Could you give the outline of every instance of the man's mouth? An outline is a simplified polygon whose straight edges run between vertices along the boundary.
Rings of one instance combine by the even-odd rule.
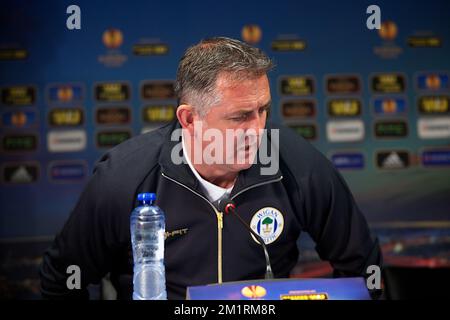
[[[247,144],[237,149],[237,151],[244,151],[248,152],[248,151],[256,149],[256,144],[250,145]]]

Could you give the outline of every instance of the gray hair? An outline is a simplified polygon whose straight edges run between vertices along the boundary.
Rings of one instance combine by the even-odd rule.
[[[180,104],[184,103],[193,105],[197,112],[202,116],[206,115],[210,108],[220,102],[221,96],[215,92],[216,82],[219,75],[224,73],[230,76],[234,80],[240,80],[256,78],[265,74],[272,69],[274,65],[270,58],[258,48],[253,47],[240,41],[224,37],[217,37],[206,39],[187,49],[178,66],[175,88]]]

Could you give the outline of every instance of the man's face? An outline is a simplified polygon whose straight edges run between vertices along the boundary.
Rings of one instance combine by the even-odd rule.
[[[265,127],[268,111],[270,107],[271,99],[268,77],[265,75],[255,78],[237,81],[224,75],[218,76],[215,93],[221,94],[220,103],[210,108],[207,114],[203,118],[196,114],[193,120],[201,122],[203,132],[208,129],[214,128],[216,131],[221,133],[223,140],[213,141],[217,139],[199,142],[199,136],[195,135],[196,143],[201,143],[205,155],[205,147],[211,149],[212,144],[218,150],[222,150],[223,158],[222,164],[212,164],[216,169],[220,169],[226,172],[238,172],[250,167],[256,155],[259,144],[262,131]],[[215,154],[215,150],[211,153]]]

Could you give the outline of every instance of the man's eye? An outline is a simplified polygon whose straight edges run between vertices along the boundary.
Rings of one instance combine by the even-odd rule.
[[[247,118],[247,116],[243,115],[244,116],[234,117],[230,119],[233,121],[239,122],[241,121],[245,121]]]

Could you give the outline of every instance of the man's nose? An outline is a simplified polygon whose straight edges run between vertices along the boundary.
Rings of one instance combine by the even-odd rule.
[[[247,125],[247,130],[250,129],[255,130],[258,134],[259,132],[259,130],[263,129],[265,126],[265,114],[257,111],[251,118]]]
[[[261,114],[257,113],[257,116],[252,117],[251,121],[249,121],[245,129],[246,143],[248,143],[252,144],[256,142],[260,135],[260,131],[264,128],[265,124],[264,120],[261,116]]]

